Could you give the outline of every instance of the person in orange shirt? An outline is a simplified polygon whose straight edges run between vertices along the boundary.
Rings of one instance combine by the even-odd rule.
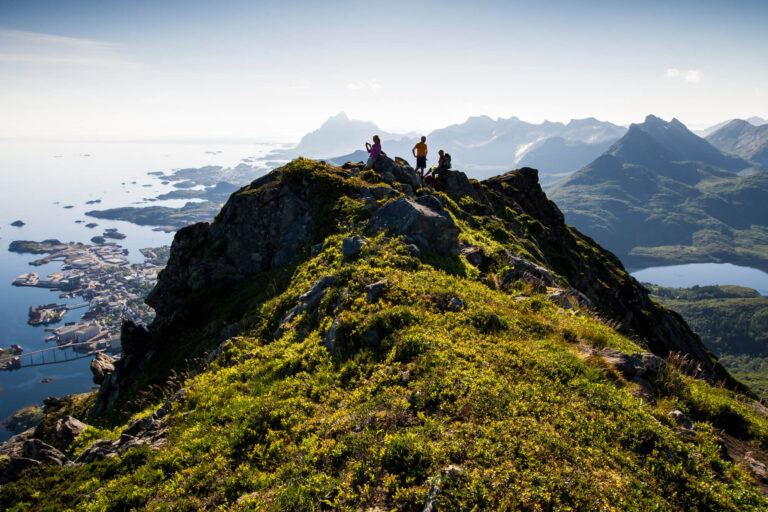
[[[415,169],[419,174],[423,180],[424,175],[424,171],[426,168],[426,158],[428,151],[426,143],[426,137],[422,135],[421,141],[414,146],[412,150],[413,157],[416,157],[416,165]]]

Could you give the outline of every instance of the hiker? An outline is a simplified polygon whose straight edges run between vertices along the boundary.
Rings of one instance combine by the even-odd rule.
[[[363,170],[372,169],[375,162],[378,157],[382,152],[380,139],[378,135],[374,135],[373,140],[374,144],[372,146],[370,143],[366,142],[365,146],[368,153],[369,153],[369,157],[365,165]]]
[[[451,165],[451,156],[442,149],[438,151],[439,158],[438,161],[438,166],[430,168],[423,180],[429,185],[437,189],[438,179],[443,172],[450,169]]]
[[[428,151],[426,143],[426,137],[422,135],[420,142],[415,145],[412,149],[412,153],[415,158],[416,156],[416,164],[415,171],[418,173],[422,180],[424,179],[424,172],[426,168],[426,159]]]

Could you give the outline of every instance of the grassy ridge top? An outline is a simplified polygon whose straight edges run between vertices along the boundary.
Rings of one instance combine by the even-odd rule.
[[[508,218],[467,213],[480,206],[463,198],[439,194],[461,229],[460,240],[481,248],[489,262],[482,272],[464,257],[424,253],[415,256],[401,237],[367,233],[359,222],[365,203],[344,195],[325,210],[335,233],[326,236],[315,254],[294,265],[207,293],[187,319],[183,343],[200,351],[215,344],[205,322],[215,317],[224,322],[237,318],[242,332],[222,345],[220,354],[193,376],[175,377],[166,392],[148,396],[138,417],[157,409],[178,386],[186,390],[168,414],[169,442],[155,451],[143,445],[102,461],[29,473],[27,478],[0,487],[0,507],[9,510],[423,510],[431,504],[432,510],[757,510],[768,506],[751,477],[722,453],[717,433],[723,429],[758,451],[768,446],[768,421],[747,397],[687,376],[673,360],[653,379],[651,397],[594,351],[609,348],[630,354],[643,351],[641,339],[583,308],[526,279],[505,280],[505,248],[571,273],[567,252],[553,248],[547,223],[511,210]],[[118,414],[87,430],[67,451],[74,457],[96,438],[117,438],[129,419]],[[581,237],[571,250],[581,249],[593,266],[602,261],[601,279],[629,280],[625,272]],[[332,277],[319,302],[285,319],[315,282]],[[367,242],[353,258],[342,256],[343,239],[354,235],[367,236]],[[694,430],[683,431],[667,413],[678,409],[697,423]],[[163,359],[174,341],[170,327],[152,360]],[[308,179],[334,169],[299,161]],[[385,280],[380,298],[369,299],[368,285]]]

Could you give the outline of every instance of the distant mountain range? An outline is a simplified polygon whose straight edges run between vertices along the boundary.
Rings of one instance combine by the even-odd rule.
[[[365,141],[370,141],[373,134],[378,134],[384,140],[400,140],[407,135],[390,133],[383,131],[373,122],[350,119],[345,113],[341,112],[325,121],[318,129],[304,135],[296,147],[279,151],[281,157],[292,158],[299,156],[312,157],[326,157],[351,152],[363,145]]]
[[[728,124],[735,119],[731,119],[716,124],[703,130],[698,130],[694,132],[701,137],[707,137],[711,134],[717,131]],[[759,126],[763,125],[768,124],[768,120],[762,118],[757,116],[752,116],[754,117],[747,118],[746,121],[754,126]]]
[[[726,154],[690,131],[676,119],[669,122],[649,115],[644,123],[631,125],[627,133],[601,156],[554,187],[549,194],[566,215],[566,221],[614,252],[630,266],[703,261],[720,261],[739,262],[768,269],[768,177],[768,171],[754,172],[747,176],[738,176],[739,172],[755,169],[754,163],[738,156]]]
[[[768,123],[757,126],[747,121],[734,119],[716,131],[705,137],[712,145],[724,152],[730,153],[751,161],[761,168],[768,169]]]
[[[543,182],[552,181],[562,177],[588,163],[605,151],[609,146],[625,133],[627,128],[592,118],[573,120],[568,123],[550,122],[535,124],[522,121],[516,117],[493,119],[487,116],[469,117],[466,122],[435,130],[425,135],[430,149],[429,165],[436,164],[438,148],[451,153],[454,166],[466,171],[470,176],[480,179],[518,167],[526,166],[538,168]],[[330,160],[336,163],[364,160],[367,156],[362,146],[376,133],[381,136],[383,149],[389,156],[399,156],[412,160],[411,151],[419,136],[385,133],[372,122],[352,120],[342,113],[328,119],[320,128],[304,136],[296,147],[282,152],[283,157],[303,156]]]

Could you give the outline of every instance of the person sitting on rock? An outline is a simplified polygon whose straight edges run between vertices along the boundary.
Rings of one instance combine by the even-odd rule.
[[[424,172],[426,168],[426,159],[428,151],[426,143],[426,137],[422,135],[420,142],[415,145],[412,149],[412,153],[415,158],[416,156],[416,165],[415,170],[419,175],[422,180],[424,179]]]
[[[449,154],[444,152],[441,148],[438,152],[439,157],[438,162],[438,166],[430,168],[424,177],[425,183],[437,189],[438,179],[443,172],[450,169],[451,165],[451,158]]]
[[[372,145],[366,141],[366,149],[369,154],[369,157],[364,167],[364,170],[372,169],[375,162],[378,157],[382,152],[381,143],[380,139],[378,135],[374,135],[373,140],[374,144]]]

